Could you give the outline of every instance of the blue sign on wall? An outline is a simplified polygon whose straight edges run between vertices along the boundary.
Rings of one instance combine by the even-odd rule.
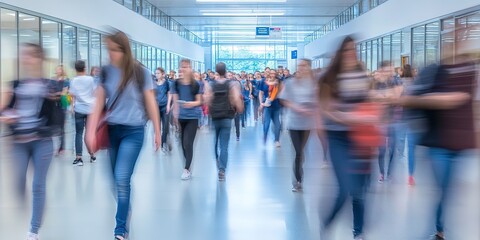
[[[256,36],[269,36],[270,34],[270,28],[268,27],[256,27]]]
[[[291,50],[291,59],[297,59],[297,52],[298,54],[297,50],[293,50],[292,52]]]

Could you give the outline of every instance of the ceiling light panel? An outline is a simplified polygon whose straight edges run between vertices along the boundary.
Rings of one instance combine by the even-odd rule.
[[[197,3],[283,3],[287,2],[287,0],[196,0]]]

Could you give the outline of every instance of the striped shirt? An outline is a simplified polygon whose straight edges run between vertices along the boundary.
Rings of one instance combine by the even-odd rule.
[[[337,91],[333,93],[335,99],[334,102],[333,111],[349,112],[354,109],[357,103],[363,102],[367,99],[371,84],[371,80],[370,80],[365,72],[361,70],[356,70],[354,71],[341,73],[337,75]],[[348,131],[348,126],[341,123],[336,122],[329,118],[325,118],[325,129],[332,131]]]

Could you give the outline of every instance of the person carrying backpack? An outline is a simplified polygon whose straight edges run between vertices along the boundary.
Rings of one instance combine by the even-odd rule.
[[[45,209],[46,195],[46,182],[48,170],[53,157],[53,144],[52,137],[56,134],[60,133],[60,123],[64,122],[57,116],[62,116],[63,112],[58,103],[59,97],[56,93],[55,89],[51,89],[50,80],[42,78],[43,74],[42,69],[45,53],[41,46],[29,43],[25,43],[21,45],[20,63],[23,70],[24,78],[13,82],[13,88],[9,94],[9,105],[1,107],[1,121],[10,125],[13,135],[13,147],[12,152],[14,157],[12,174],[19,197],[24,198],[26,187],[26,177],[28,166],[31,160],[33,164],[32,199],[32,212],[30,225],[30,229],[27,235],[27,240],[39,240],[38,235],[41,225]]]
[[[244,108],[243,102],[241,96],[239,85],[235,84],[232,84],[231,80],[225,79],[226,69],[225,63],[221,62],[216,65],[216,71],[220,76],[217,80],[212,81],[210,85],[206,85],[206,93],[205,95],[213,125],[215,129],[215,153],[218,170],[218,177],[219,181],[225,181],[225,172],[228,160],[228,147],[232,124],[232,120],[235,116],[236,112],[240,113],[243,112]]]

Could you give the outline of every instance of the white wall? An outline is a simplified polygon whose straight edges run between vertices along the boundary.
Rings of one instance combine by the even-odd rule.
[[[327,55],[335,51],[343,36],[351,34],[355,35],[357,41],[361,41],[377,37],[413,25],[450,14],[459,11],[480,5],[479,0],[390,0],[354,20],[342,26],[338,29],[317,40],[312,42],[305,46],[305,57],[312,58],[319,56]]]
[[[107,25],[125,32],[134,40],[149,45],[157,47],[200,62],[204,62],[204,52],[202,47],[181,37],[175,33],[163,28],[129,9],[111,0],[2,0],[2,2],[7,4],[64,20],[95,29],[104,31],[108,29]]]

